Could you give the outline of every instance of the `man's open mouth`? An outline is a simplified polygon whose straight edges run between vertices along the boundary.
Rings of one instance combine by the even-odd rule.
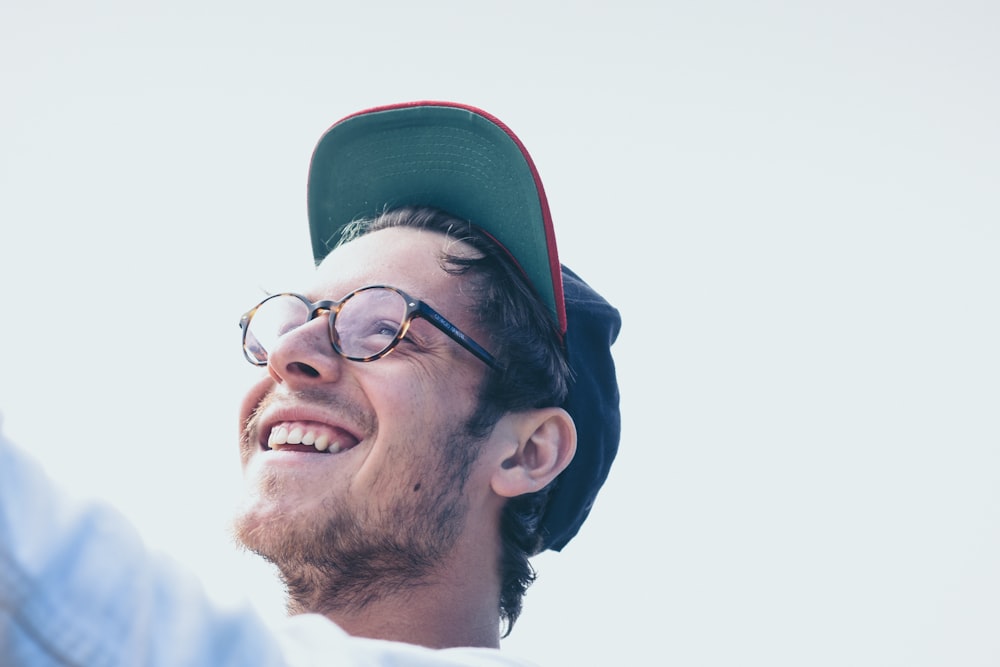
[[[358,439],[341,429],[317,422],[279,422],[272,426],[266,443],[262,443],[265,449],[331,453],[338,453],[351,448],[358,444]]]

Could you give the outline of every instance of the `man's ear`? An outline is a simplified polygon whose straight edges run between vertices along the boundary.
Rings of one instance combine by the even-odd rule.
[[[506,415],[501,419],[509,421],[503,428],[510,437],[491,478],[491,486],[494,492],[503,497],[512,497],[541,490],[567,467],[575,454],[577,435],[572,417],[564,409],[552,407],[529,410]]]

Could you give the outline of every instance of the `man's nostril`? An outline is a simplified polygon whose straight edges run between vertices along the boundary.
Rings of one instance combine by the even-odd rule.
[[[293,362],[289,364],[289,368],[310,378],[317,378],[321,374],[316,369],[309,365],[302,362]]]

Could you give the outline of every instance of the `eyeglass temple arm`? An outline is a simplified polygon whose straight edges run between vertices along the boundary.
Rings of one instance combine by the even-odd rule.
[[[431,307],[422,302],[416,302],[418,312],[440,330],[492,368],[500,370],[500,365],[492,355]]]

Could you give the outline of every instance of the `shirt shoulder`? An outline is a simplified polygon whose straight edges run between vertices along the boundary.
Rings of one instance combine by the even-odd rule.
[[[279,641],[289,667],[318,667],[343,664],[370,667],[400,666],[411,667],[538,667],[533,663],[525,661],[495,649],[466,647],[437,650],[399,642],[352,637],[326,617],[314,614],[303,614],[286,619],[277,629]]]

